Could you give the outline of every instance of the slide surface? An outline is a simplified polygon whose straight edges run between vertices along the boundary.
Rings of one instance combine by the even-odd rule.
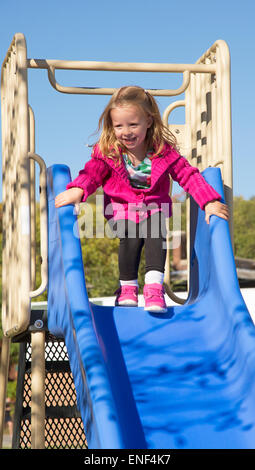
[[[49,249],[48,327],[54,335],[64,337],[76,388],[78,405],[83,421],[89,448],[166,449],[255,449],[255,328],[240,292],[227,222],[213,215],[209,226],[205,223],[203,211],[191,200],[191,277],[189,295],[185,305],[169,307],[166,314],[152,314],[141,308],[105,307],[92,304],[88,298],[81,251],[80,240],[74,236],[77,219],[72,205],[55,210],[54,203],[55,195],[64,190],[70,179],[69,167],[62,165],[54,165],[48,169]],[[223,189],[219,169],[208,168],[203,174],[206,179],[223,196]]]

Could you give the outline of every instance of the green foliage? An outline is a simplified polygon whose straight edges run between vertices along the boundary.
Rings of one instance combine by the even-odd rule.
[[[36,278],[35,283],[34,290],[36,289],[40,286],[41,282],[41,273],[40,269],[41,263],[40,242],[40,217],[39,206],[37,203],[36,214]],[[36,301],[46,301],[47,299],[47,289],[45,292],[36,298]]]
[[[7,388],[7,396],[13,401],[15,401],[16,397],[16,391],[17,381],[15,380],[13,381],[8,381]]]
[[[233,212],[234,228],[234,250],[235,256],[251,259],[255,259],[255,196],[249,200],[245,200],[242,196],[234,198],[234,208]]]

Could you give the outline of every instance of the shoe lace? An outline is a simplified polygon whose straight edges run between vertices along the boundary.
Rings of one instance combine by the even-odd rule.
[[[132,293],[136,293],[137,288],[136,286],[132,286],[131,284],[131,286],[127,285],[128,286],[121,286],[113,293],[115,294]]]
[[[149,300],[150,299],[154,297],[160,297],[161,299],[165,298],[163,297],[164,293],[164,288],[160,289],[161,288],[149,287],[146,291],[146,296]]]

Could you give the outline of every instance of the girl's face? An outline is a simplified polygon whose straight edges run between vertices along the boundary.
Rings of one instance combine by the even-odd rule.
[[[146,136],[147,130],[152,124],[152,119],[150,116],[146,116],[144,112],[138,107],[134,105],[117,107],[111,110],[110,114],[115,135],[119,142],[125,146],[130,152],[140,152],[144,151],[144,143]]]

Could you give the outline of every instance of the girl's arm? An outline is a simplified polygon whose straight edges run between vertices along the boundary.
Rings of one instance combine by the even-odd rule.
[[[228,209],[226,205],[220,202],[221,197],[205,180],[197,168],[190,165],[186,158],[180,156],[170,167],[169,171],[173,179],[179,183],[182,188],[194,198],[202,210],[205,210],[205,219],[208,224],[211,215],[216,215],[226,220],[228,219]]]
[[[80,171],[78,177],[68,184],[65,191],[59,194],[55,199],[55,206],[59,207],[70,204],[77,204],[81,202],[85,202],[88,196],[94,193],[98,187],[102,185],[109,172],[109,167],[105,161],[96,158],[92,158],[86,164],[83,170]]]

